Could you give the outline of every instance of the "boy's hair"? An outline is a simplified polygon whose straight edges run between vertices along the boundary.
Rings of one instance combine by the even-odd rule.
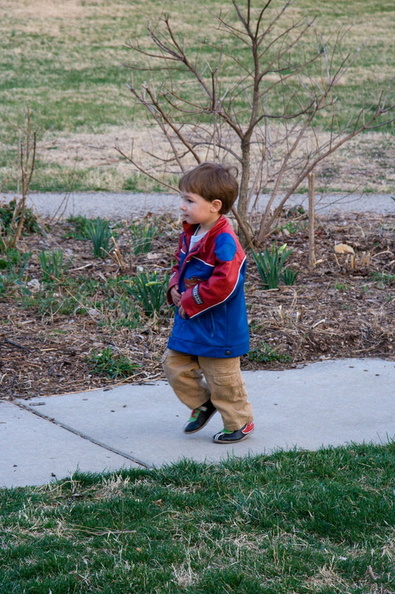
[[[237,173],[236,168],[215,163],[205,162],[196,167],[183,175],[179,182],[179,188],[181,192],[187,192],[199,195],[209,202],[212,202],[217,199],[222,201],[222,206],[219,213],[224,215],[230,211],[238,195],[238,183],[235,177],[231,172],[232,168]]]

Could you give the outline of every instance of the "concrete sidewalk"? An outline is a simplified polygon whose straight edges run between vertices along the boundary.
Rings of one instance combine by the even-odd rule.
[[[88,472],[116,471],[122,468],[143,468],[173,463],[183,458],[199,461],[217,462],[232,455],[241,456],[269,453],[279,449],[297,448],[315,450],[323,446],[370,442],[382,444],[395,439],[395,362],[376,359],[348,359],[315,363],[302,368],[280,371],[260,371],[243,373],[255,412],[256,430],[246,441],[230,446],[214,444],[211,440],[212,435],[222,428],[220,416],[216,415],[201,432],[188,436],[181,431],[188,418],[188,410],[178,401],[166,382],[142,385],[126,385],[94,391],[26,400],[0,401],[0,487],[11,487],[45,484],[53,480],[69,477],[77,470]]]

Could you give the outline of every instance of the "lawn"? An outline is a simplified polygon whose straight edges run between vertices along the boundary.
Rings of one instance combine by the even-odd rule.
[[[282,452],[243,459],[232,458],[218,465],[200,464],[185,460],[173,466],[154,470],[131,470],[109,475],[73,475],[70,479],[40,487],[0,491],[0,560],[1,564],[0,589],[5,594],[59,594],[70,593],[145,594],[161,593],[318,594],[392,594],[395,590],[395,443],[380,446],[356,445],[313,452]]]
[[[63,3],[58,0],[22,0],[18,2],[0,0],[1,18],[0,56],[0,115],[2,123],[0,131],[0,192],[15,192],[17,188],[17,139],[22,135],[27,106],[31,107],[34,124],[39,133],[37,164],[31,190],[47,191],[109,190],[114,191],[159,190],[158,186],[132,171],[131,166],[124,162],[113,147],[118,143],[127,151],[136,139],[149,138],[150,131],[145,118],[133,103],[126,86],[133,76],[126,64],[137,59],[125,45],[131,40],[137,41],[144,47],[149,47],[150,40],[144,25],[155,23],[164,11],[169,13],[177,31],[183,35],[190,46],[198,48],[203,37],[211,41],[218,39],[215,16],[222,10],[222,14],[229,15],[231,3],[215,0],[197,3],[195,10],[180,0],[148,2],[123,0],[75,0]],[[354,56],[346,76],[338,87],[339,117],[344,121],[363,106],[376,104],[380,89],[384,89],[394,104],[394,85],[395,59],[394,42],[395,8],[390,0],[352,0],[348,3],[300,0],[290,8],[284,21],[284,27],[299,19],[317,18],[315,29],[298,50],[307,53],[326,39],[328,49],[334,45],[337,31],[347,32],[339,42],[338,60],[349,53]],[[393,161],[393,124],[373,134],[347,154],[350,161],[361,161],[369,165],[374,154],[377,168],[375,177],[362,182],[364,190],[379,191],[393,191],[394,180],[387,181]],[[338,175],[327,181],[332,189],[343,189],[348,182]],[[199,53],[199,60],[211,60],[210,48]],[[231,43],[226,49],[230,53],[239,52]],[[165,73],[159,71],[155,76],[159,84]],[[324,128],[329,125],[324,116],[319,123]],[[338,163],[344,161],[344,153]]]

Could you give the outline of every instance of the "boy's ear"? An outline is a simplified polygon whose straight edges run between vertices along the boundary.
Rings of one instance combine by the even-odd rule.
[[[222,201],[218,199],[216,199],[212,201],[211,204],[213,212],[218,212],[221,210],[222,206]]]

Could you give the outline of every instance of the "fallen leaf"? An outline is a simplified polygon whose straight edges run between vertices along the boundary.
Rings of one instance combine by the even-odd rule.
[[[335,245],[335,253],[342,254],[355,254],[354,249],[350,246],[347,244],[341,243]]]

